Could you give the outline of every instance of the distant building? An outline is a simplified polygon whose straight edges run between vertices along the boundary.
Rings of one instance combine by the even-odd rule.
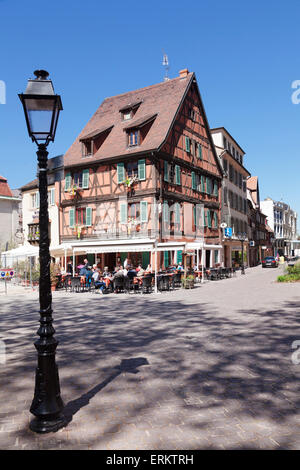
[[[212,136],[219,159],[224,171],[224,177],[222,181],[222,191],[221,222],[226,223],[227,227],[232,228],[232,237],[226,237],[223,229],[223,258],[224,266],[229,267],[241,265],[241,254],[242,250],[241,243],[238,238],[239,233],[248,233],[247,199],[246,180],[250,175],[248,171],[244,166],[244,157],[245,153],[240,146],[224,127],[211,129]],[[244,242],[245,254],[245,259],[244,261],[247,265],[248,257],[248,239]]]
[[[20,243],[18,235],[20,234],[20,229],[19,206],[21,202],[21,198],[13,193],[9,186],[6,177],[0,176],[0,245],[0,250],[2,251],[6,250],[9,245]]]
[[[299,248],[299,241],[297,241],[297,213],[286,203],[282,201],[275,201],[269,197],[262,201],[261,200],[260,206],[263,213],[267,216],[268,224],[274,232],[275,240],[275,254],[290,256],[294,256],[296,248]]]
[[[267,223],[267,218],[260,208],[260,200],[258,178],[257,176],[252,176],[247,181],[248,214],[248,226],[249,248],[249,265],[254,266],[259,265],[265,256],[274,256],[274,250],[273,246],[274,240],[274,235],[273,230]]]
[[[63,178],[63,155],[55,157],[48,160],[48,198],[49,220],[49,228],[50,248],[54,247],[59,245],[59,205],[60,183]],[[32,181],[21,187],[22,199],[22,215],[24,239],[24,245],[39,245],[39,209],[40,203],[39,198],[38,177]]]

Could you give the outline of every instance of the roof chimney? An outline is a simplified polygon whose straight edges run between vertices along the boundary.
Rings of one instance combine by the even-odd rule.
[[[185,78],[189,73],[188,69],[186,68],[187,69],[180,70],[179,73],[180,78]]]

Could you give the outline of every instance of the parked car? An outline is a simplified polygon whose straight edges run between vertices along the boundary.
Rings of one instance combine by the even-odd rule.
[[[270,257],[265,257],[262,262],[262,266],[263,268],[268,267],[278,267],[278,263],[275,257],[274,257],[268,256]]]

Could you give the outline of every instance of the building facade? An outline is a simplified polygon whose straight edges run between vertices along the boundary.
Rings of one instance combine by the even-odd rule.
[[[297,213],[287,204],[281,201],[275,201],[270,198],[267,198],[263,201],[261,201],[260,206],[263,213],[267,216],[268,224],[274,232],[275,238],[275,254],[283,255],[289,257],[294,256],[299,244],[297,240]]]
[[[6,250],[10,246],[20,243],[21,228],[20,209],[21,199],[18,194],[14,194],[9,186],[6,178],[0,175],[0,221],[1,219],[0,228],[0,250],[2,251]]]
[[[195,75],[185,70],[181,71],[179,77],[135,91],[105,99],[65,155],[65,177],[61,188],[60,243],[70,247],[75,265],[87,256],[91,263],[98,262],[111,268],[127,259],[133,264],[150,265],[164,268],[181,261],[183,253],[192,253],[192,263],[208,266],[221,265],[220,226],[220,206],[222,169],[214,147]]]
[[[232,228],[232,236],[226,236],[227,231],[223,230],[222,234],[223,252],[223,258],[224,266],[229,267],[237,267],[242,265],[242,247],[239,238],[240,233],[248,234],[247,198],[246,179],[251,175],[244,166],[244,159],[245,153],[236,141],[224,127],[211,129],[212,136],[218,156],[224,170],[224,178],[222,184],[222,195],[221,218],[222,223],[226,224],[226,228]],[[244,264],[248,264],[248,236],[244,243]]]
[[[48,199],[49,221],[49,228],[50,250],[59,245],[59,207],[60,185],[64,174],[63,165],[63,155],[62,155],[49,159],[48,164]],[[24,241],[24,245],[39,246],[39,196],[38,179],[35,179],[21,187],[22,201],[22,216]]]
[[[260,208],[260,201],[258,177],[256,176],[248,178],[247,183],[248,207],[248,227],[249,249],[249,266],[253,267],[261,263],[264,257],[274,255],[273,245],[274,241],[274,234],[271,227],[267,223],[267,218]]]

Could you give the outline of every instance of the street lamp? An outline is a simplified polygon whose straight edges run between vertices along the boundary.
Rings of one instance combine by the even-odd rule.
[[[49,222],[47,180],[47,147],[50,141],[54,141],[59,112],[63,110],[60,95],[55,95],[52,83],[48,78],[49,73],[41,69],[34,72],[36,79],[28,79],[28,84],[24,94],[19,94],[24,110],[29,136],[38,145],[39,189],[40,200],[39,219],[39,229],[40,233],[39,246],[40,271],[39,290],[40,316],[40,326],[37,332],[39,339],[34,343],[38,354],[38,365],[36,371],[34,397],[29,411],[35,416],[30,424],[30,429],[35,432],[44,433],[56,431],[64,425],[66,421],[62,413],[64,405],[60,395],[60,390],[58,370],[55,360],[55,354],[58,342],[54,337],[55,330],[52,325],[52,299],[50,277],[50,260],[48,226]]]
[[[237,234],[238,239],[241,241],[242,245],[242,259],[241,274],[244,275],[245,275],[244,262],[244,241],[246,240],[247,236],[247,234],[243,232],[241,232]]]

